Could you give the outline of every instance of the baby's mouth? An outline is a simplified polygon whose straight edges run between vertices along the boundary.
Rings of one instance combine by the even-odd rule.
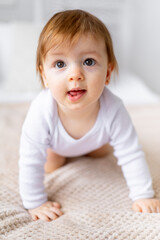
[[[71,90],[66,93],[70,95],[72,96],[75,96],[83,93],[87,91],[84,89],[79,89],[77,90]]]
[[[71,89],[71,90],[67,92],[67,94],[69,98],[71,101],[75,101],[79,99],[85,94],[86,90],[84,89]]]

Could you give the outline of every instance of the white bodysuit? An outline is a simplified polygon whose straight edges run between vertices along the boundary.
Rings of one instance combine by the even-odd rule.
[[[42,90],[32,103],[28,112],[27,116],[23,125],[20,146],[19,177],[20,194],[25,208],[29,209],[36,208],[47,201],[47,196],[45,192],[43,181],[44,181],[44,165],[46,161],[46,152],[47,148],[52,148],[54,152],[66,157],[74,157],[86,154],[108,143],[114,148],[114,154],[123,173],[130,191],[130,198],[134,201],[141,198],[151,198],[154,196],[154,192],[152,188],[152,181],[144,155],[138,142],[137,136],[129,116],[121,100],[105,87],[102,95],[100,98],[100,109],[95,123],[91,130],[85,134],[81,139],[74,139],[67,133],[62,124],[58,115],[56,102],[48,89]]]

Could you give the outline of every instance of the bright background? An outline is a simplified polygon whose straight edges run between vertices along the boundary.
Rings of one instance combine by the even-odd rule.
[[[119,65],[120,73],[117,80],[113,81],[110,88],[126,102],[131,104],[140,103],[156,103],[160,101],[160,0],[89,0],[85,1],[79,0],[17,0],[0,0],[0,102],[26,101],[32,99],[40,90],[40,86],[35,69],[36,49],[39,35],[45,23],[55,12],[66,9],[83,9],[92,13],[100,18],[106,25],[110,31],[113,39],[115,52]]]

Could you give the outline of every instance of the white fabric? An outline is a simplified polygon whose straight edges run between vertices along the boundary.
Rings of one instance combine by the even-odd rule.
[[[147,104],[151,104],[155,103],[159,104],[160,102],[160,96],[154,92],[151,88],[148,87],[144,80],[137,75],[130,72],[122,72],[122,70],[119,74],[117,79],[112,79],[112,80],[108,86],[108,87],[114,94],[122,99],[124,103],[128,105]]]
[[[100,147],[109,142],[114,147],[114,154],[118,161],[118,165],[122,167],[122,170],[130,191],[130,197],[133,201],[140,198],[151,198],[154,194],[152,187],[152,180],[142,151],[140,146],[133,126],[130,118],[121,100],[113,94],[105,87],[102,95],[100,99],[100,109],[95,123],[93,127],[86,135],[79,139],[73,139],[64,129],[58,116],[56,103],[49,90],[43,90],[32,103],[23,126],[20,147],[20,159],[19,163],[20,171],[19,179],[20,185],[20,193],[25,208],[36,208],[47,200],[47,196],[45,192],[43,183],[44,177],[44,164],[46,160],[46,151],[49,146],[51,148],[56,152],[67,157],[73,157],[82,155],[92,151]]]

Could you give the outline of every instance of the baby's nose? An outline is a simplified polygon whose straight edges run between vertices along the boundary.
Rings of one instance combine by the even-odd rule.
[[[84,75],[82,70],[81,67],[77,66],[73,67],[70,71],[68,78],[69,82],[70,81],[76,80],[74,81],[80,80],[84,80]]]

